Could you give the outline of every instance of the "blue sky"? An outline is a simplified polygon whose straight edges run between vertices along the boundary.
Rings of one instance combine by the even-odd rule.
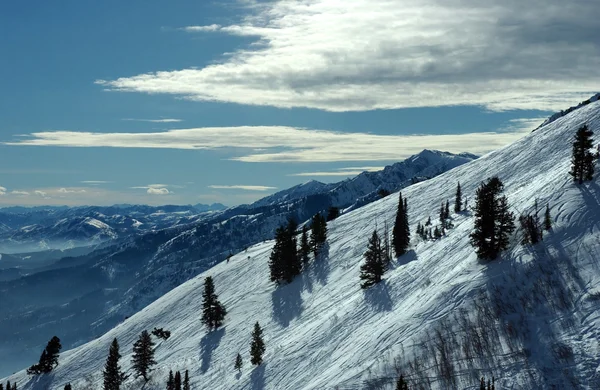
[[[29,1],[5,2],[0,6],[0,178],[0,205],[147,203],[151,204],[224,203],[230,205],[250,202],[268,194],[308,180],[339,181],[364,169],[376,169],[404,158],[425,148],[486,153],[519,138],[552,112],[574,105],[600,89],[599,7],[593,2],[578,0],[566,4],[553,0],[507,1],[501,6],[490,0],[443,0],[261,1],[64,1],[58,2]]]

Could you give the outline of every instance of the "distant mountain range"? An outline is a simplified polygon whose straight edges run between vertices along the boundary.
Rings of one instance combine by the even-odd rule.
[[[4,307],[0,315],[0,362],[0,374],[26,365],[39,357],[40,346],[55,334],[60,334],[64,348],[71,348],[100,335],[177,286],[222,261],[231,253],[244,252],[248,247],[273,237],[274,230],[290,217],[302,223],[318,212],[324,212],[333,205],[344,212],[381,198],[380,189],[393,192],[419,181],[425,180],[478,158],[473,155],[424,150],[420,153],[377,172],[364,172],[353,178],[330,184],[312,181],[276,193],[251,204],[224,209],[223,205],[199,206],[165,206],[159,207],[124,205],[104,207],[41,209],[28,213],[0,211],[0,220],[12,230],[2,233],[19,244],[27,243],[38,248],[55,245],[93,244],[98,246],[88,253],[68,253],[66,257],[58,259],[47,252],[49,257],[13,254],[8,258],[13,266],[0,271],[0,301]],[[25,267],[31,259],[37,259],[42,264],[35,267]]]

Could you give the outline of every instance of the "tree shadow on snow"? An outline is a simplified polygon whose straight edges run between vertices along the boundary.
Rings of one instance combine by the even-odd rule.
[[[278,324],[284,327],[287,327],[293,319],[299,317],[303,309],[302,304],[303,277],[297,276],[290,284],[284,285],[279,285],[272,293],[272,317]]]
[[[250,388],[252,390],[263,390],[265,387],[265,363],[260,364],[262,365],[257,366],[254,370],[251,375],[251,379]]]
[[[416,252],[412,249],[408,251],[403,255],[399,257],[397,257],[395,262],[391,262],[391,266],[394,268],[396,267],[405,265],[418,259],[417,256]]]
[[[33,376],[27,384],[31,390],[45,390],[50,388],[50,384],[52,384],[54,376],[54,373],[48,373],[50,374],[39,375]],[[19,388],[24,387],[22,383],[18,383]]]
[[[200,345],[200,349],[201,353],[200,357],[201,361],[201,372],[204,373],[209,369],[213,351],[219,346],[221,340],[225,333],[225,328],[221,328],[208,333],[201,339]]]
[[[379,312],[391,311],[393,306],[391,298],[389,293],[387,284],[385,280],[384,280],[379,283],[363,291],[364,297],[367,304]]]

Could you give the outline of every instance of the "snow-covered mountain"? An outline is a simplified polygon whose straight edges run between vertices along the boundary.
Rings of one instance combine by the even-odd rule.
[[[425,151],[412,157],[410,162],[392,165],[395,175],[387,178],[374,172],[332,185],[330,191],[317,192],[319,185],[309,185],[312,191],[283,191],[270,197],[269,201],[196,215],[178,214],[187,211],[175,208],[145,209],[150,206],[117,206],[111,209],[91,210],[96,220],[111,221],[125,214],[133,216],[137,221],[155,221],[160,217],[174,225],[164,229],[152,229],[117,239],[115,244],[104,246],[84,256],[68,257],[34,270],[4,270],[0,278],[0,299],[5,309],[0,315],[0,349],[8,352],[0,355],[0,374],[4,366],[14,370],[38,356],[40,344],[45,342],[47,333],[60,333],[65,348],[71,348],[97,337],[175,287],[222,261],[231,253],[242,251],[249,246],[272,238],[275,229],[289,218],[302,222],[333,205],[344,206],[335,199],[341,199],[348,204],[356,202],[358,196],[375,195],[370,201],[380,197],[374,191],[384,185],[389,189],[406,187],[414,177],[433,176],[462,163],[471,161],[473,156],[459,156],[441,152]],[[98,217],[98,212],[107,217]]]
[[[190,223],[209,212],[224,210],[224,206],[219,204],[207,205],[198,204],[194,206],[167,205],[163,206],[129,205],[117,205],[106,207],[93,206],[75,207],[41,207],[31,208],[15,207],[0,209],[0,253],[18,253],[56,249],[61,250],[84,246],[95,245],[108,241],[112,241],[133,234]]]
[[[157,343],[153,381],[145,389],[163,389],[169,370],[189,370],[194,389],[392,389],[395,377],[402,372],[413,387],[441,389],[478,389],[480,376],[496,377],[496,389],[600,389],[600,190],[598,173],[593,181],[577,186],[569,175],[571,149],[568,141],[583,123],[600,134],[600,102],[594,102],[564,116],[508,146],[402,191],[408,200],[411,229],[431,216],[435,221],[440,202],[452,198],[458,181],[472,205],[476,188],[487,178],[497,174],[503,182],[512,211],[519,213],[532,210],[535,198],[542,206],[549,204],[554,227],[537,246],[521,246],[519,233],[513,237],[510,248],[494,262],[479,262],[467,238],[474,225],[471,211],[452,215],[454,227],[441,239],[433,241],[412,240],[411,251],[396,260],[379,285],[365,292],[359,288],[359,270],[370,232],[393,222],[397,203],[396,193],[348,213],[329,223],[328,246],[322,258],[312,260],[307,269],[289,285],[278,287],[269,282],[267,263],[273,243],[269,241],[254,245],[176,288],[98,338],[61,355],[60,363],[50,376],[29,377],[22,371],[9,377],[23,389],[60,389],[69,381],[77,388],[87,380],[98,385],[110,342],[116,337],[122,347],[122,366],[129,371],[132,345],[141,331],[160,326],[171,331],[171,339]],[[200,324],[203,278],[210,275],[214,279],[219,297],[229,311],[223,328],[210,333]],[[249,364],[250,333],[256,320],[263,326],[266,349],[263,366],[254,367]],[[240,375],[232,368],[237,352],[241,353],[245,363]],[[131,389],[143,387],[133,378],[127,379]]]

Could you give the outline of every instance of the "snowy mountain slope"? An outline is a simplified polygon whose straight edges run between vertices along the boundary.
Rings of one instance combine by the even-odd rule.
[[[328,255],[313,262],[303,275],[289,285],[277,288],[268,282],[267,260],[273,242],[259,244],[183,284],[99,338],[62,355],[59,366],[51,376],[30,379],[22,372],[9,377],[23,389],[60,389],[68,380],[77,387],[88,374],[98,383],[110,341],[116,336],[123,348],[123,367],[130,369],[131,346],[140,331],[158,326],[171,330],[171,339],[160,342],[156,350],[157,369],[153,372],[158,384],[146,388],[163,388],[168,369],[189,369],[195,389],[334,389],[365,389],[368,379],[389,377],[394,358],[420,354],[423,339],[433,339],[439,322],[466,309],[474,317],[478,311],[471,309],[481,294],[488,296],[496,313],[490,323],[500,329],[500,342],[486,359],[474,358],[475,371],[459,361],[453,373],[456,388],[476,388],[477,376],[496,376],[498,389],[598,388],[600,384],[600,304],[598,300],[600,277],[600,187],[597,179],[581,186],[574,185],[568,174],[571,146],[566,142],[583,122],[600,134],[600,105],[595,102],[552,123],[509,146],[428,181],[411,186],[402,192],[409,202],[411,228],[431,215],[435,219],[440,202],[452,197],[457,180],[471,201],[476,187],[489,176],[498,174],[504,182],[511,207],[517,212],[530,209],[536,196],[541,205],[550,204],[555,229],[537,247],[524,247],[515,242],[502,258],[486,265],[477,261],[468,240],[474,218],[468,213],[453,215],[455,228],[437,242],[413,241],[413,251],[394,261],[393,269],[386,274],[384,283],[369,291],[359,290],[359,268],[369,235],[374,227],[393,220],[397,196],[388,197],[347,214],[329,224]],[[207,274],[214,277],[219,295],[229,312],[224,329],[208,334],[200,324],[202,281]],[[248,352],[252,324],[258,320],[264,328],[266,345],[265,365],[250,368]],[[233,358],[240,351],[246,363],[239,377],[233,370]],[[433,370],[428,376],[432,388],[447,388]],[[410,380],[419,378],[414,372],[408,372]],[[518,337],[507,339],[508,329]],[[456,320],[447,327],[458,328]]]

